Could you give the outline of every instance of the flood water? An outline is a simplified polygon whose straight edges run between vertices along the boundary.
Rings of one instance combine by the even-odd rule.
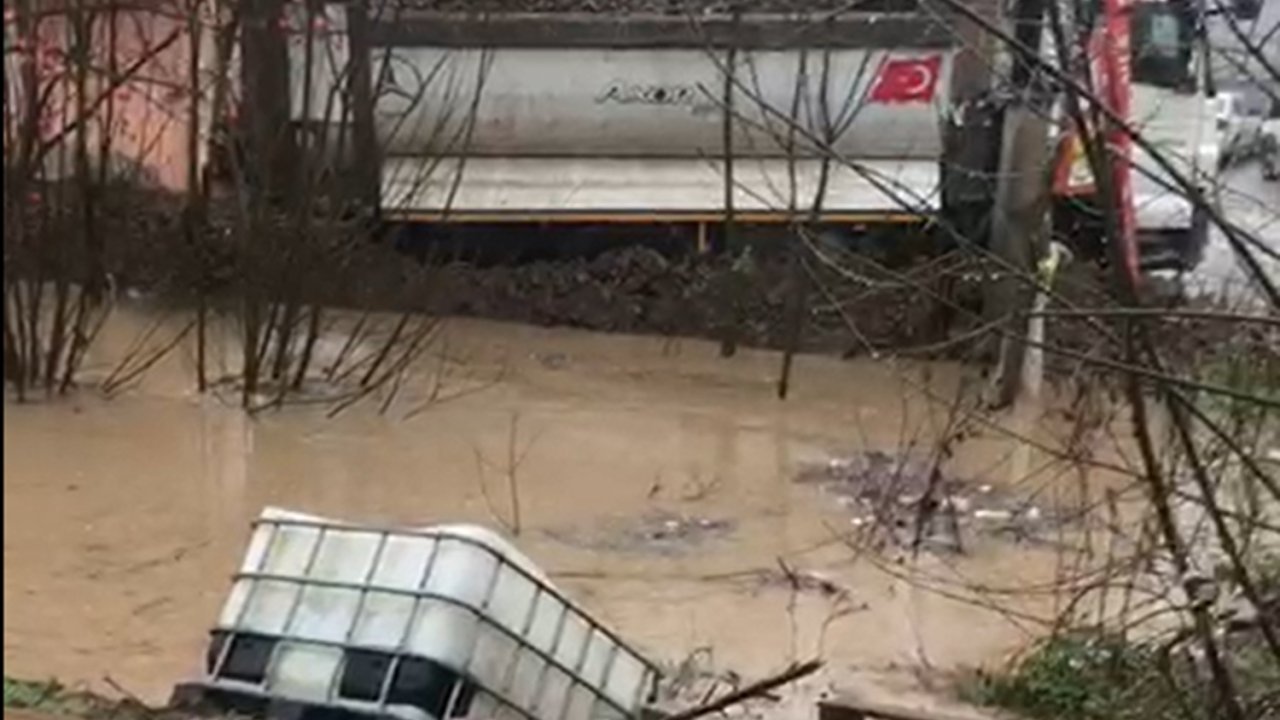
[[[949,400],[968,371],[958,367],[800,357],[791,398],[775,398],[779,356],[751,350],[723,360],[712,343],[604,335],[473,321],[449,321],[413,381],[385,414],[367,402],[330,419],[324,406],[295,406],[250,417],[224,401],[194,393],[189,348],[158,365],[139,387],[108,400],[88,388],[75,398],[4,407],[4,662],[7,675],[52,678],[112,693],[123,688],[149,701],[163,702],[173,684],[198,672],[206,638],[248,537],[250,522],[268,504],[359,522],[417,525],[446,521],[512,525],[511,487],[519,494],[519,544],[572,597],[656,660],[675,663],[700,648],[711,648],[716,664],[751,677],[818,654],[829,662],[822,684],[871,689],[915,685],[917,670],[938,671],[998,660],[1042,629],[1021,615],[1049,616],[1052,598],[1000,598],[1013,615],[953,598],[960,581],[1012,588],[1045,581],[1055,573],[1055,554],[1026,544],[991,542],[956,553],[858,554],[841,540],[851,527],[848,511],[794,478],[800,468],[846,452],[928,445],[946,424]],[[999,485],[1013,472],[1048,485],[1055,471],[1001,437],[978,434],[957,448],[954,463],[970,476]],[[102,374],[150,319],[145,310],[117,311],[87,377]],[[798,572],[817,573],[848,593],[842,598],[773,582],[781,563]],[[945,581],[941,594],[920,585]],[[436,402],[420,402],[439,385]]]

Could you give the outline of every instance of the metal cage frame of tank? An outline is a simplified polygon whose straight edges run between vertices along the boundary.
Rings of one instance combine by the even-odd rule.
[[[636,717],[644,702],[651,700],[659,675],[657,667],[570,601],[513,548],[506,552],[500,537],[476,536],[487,531],[458,525],[416,530],[346,524],[268,510],[254,524],[253,538],[214,633],[222,642],[211,645],[211,662],[202,681],[193,686],[207,697],[227,694],[333,708],[374,715],[417,715],[387,701],[391,686],[405,660],[423,660],[451,671],[458,676],[440,718],[454,717],[460,700],[486,694],[496,701],[492,717],[535,720],[595,720]],[[341,653],[331,670],[323,698],[274,693],[272,685],[283,653],[293,648],[339,648]],[[482,596],[471,599],[432,589],[432,579],[451,543],[482,552],[493,561]],[[469,633],[474,639],[464,660],[455,663],[409,646],[411,638],[434,608],[437,613],[467,614],[472,620]],[[298,619],[308,591],[359,592],[340,638],[302,634]],[[327,537],[334,533],[377,537],[359,581],[314,576]],[[358,642],[355,636],[372,596],[408,598],[409,602],[395,647]],[[352,652],[385,652],[391,657],[375,701],[338,697]],[[393,538],[430,543],[413,588],[374,583]],[[228,660],[238,636],[273,640],[261,678],[255,683],[225,677]],[[270,584],[292,587],[288,610],[274,631],[246,623],[257,593]],[[505,683],[499,688],[475,666],[486,627],[508,640],[512,650],[504,665]],[[504,577],[517,578],[533,587],[519,628],[511,627],[511,618],[496,617],[499,586]],[[297,572],[271,571],[269,563],[288,532],[314,532]],[[530,697],[512,697],[520,664],[531,657],[540,664]],[[543,608],[559,609],[551,637],[535,641],[535,623],[546,618]],[[635,688],[622,698],[615,685],[619,677],[635,679]],[[549,689],[548,677],[559,672],[561,688]],[[580,644],[568,657],[561,654],[565,642]],[[577,638],[566,640],[569,626],[578,626]]]

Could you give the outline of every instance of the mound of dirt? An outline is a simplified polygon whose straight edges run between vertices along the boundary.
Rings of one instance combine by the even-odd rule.
[[[544,325],[564,325],[602,331],[703,337],[759,347],[784,348],[792,334],[794,316],[787,311],[791,272],[785,257],[759,257],[747,262],[731,255],[688,255],[674,259],[639,245],[604,252],[593,259],[539,261],[515,266],[487,267],[459,264],[446,267],[439,277],[431,308],[443,314],[475,316]],[[934,342],[946,336],[938,305],[908,287],[889,284],[874,289],[859,288],[853,297],[837,305],[827,295],[840,281],[835,277],[808,284],[800,317],[804,327],[799,338],[800,350],[857,354],[869,345],[876,349],[890,349]]]
[[[214,300],[252,288],[261,293],[335,306],[391,311],[409,310],[613,332],[711,338],[731,345],[784,348],[796,337],[798,350],[850,354],[932,346],[960,332],[973,316],[956,323],[957,307],[975,307],[982,275],[965,271],[965,259],[943,264],[935,258],[916,269],[881,271],[869,265],[853,273],[808,261],[798,277],[790,256],[777,241],[716,254],[697,254],[689,247],[664,243],[660,232],[605,250],[549,239],[561,252],[556,257],[501,263],[485,262],[417,263],[389,240],[371,241],[352,224],[316,217],[301,234],[295,220],[282,218],[247,241],[237,209],[214,202],[209,223],[193,238],[184,233],[182,197],[136,188],[115,185],[100,193],[98,233],[105,249],[103,264],[114,285],[191,303],[200,287]],[[69,242],[64,249],[76,278],[88,267],[80,242]],[[954,355],[969,349],[963,345],[930,354]],[[803,302],[792,302],[797,281]],[[921,282],[937,291],[922,293]]]

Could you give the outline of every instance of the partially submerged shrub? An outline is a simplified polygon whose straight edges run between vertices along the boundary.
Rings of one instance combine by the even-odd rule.
[[[1133,641],[1119,635],[1096,630],[1055,635],[1038,644],[1005,673],[980,673],[962,689],[969,700],[1010,710],[1028,717],[1049,720],[1208,720],[1219,717],[1208,678],[1198,670],[1198,661],[1180,645]],[[1258,637],[1242,633],[1227,647],[1226,658],[1237,684],[1236,690],[1249,718],[1277,718],[1276,688],[1280,688],[1280,667]]]
[[[1108,720],[1126,717],[1148,717],[1127,713],[1145,694],[1152,693],[1160,683],[1151,651],[1113,635],[1083,633],[1056,636],[1043,641],[1028,654],[1007,674],[982,674],[970,689],[977,701],[1022,712],[1032,717],[1049,719]]]
[[[73,698],[63,686],[55,680],[43,682],[27,681],[4,676],[4,709],[35,709],[53,712],[61,712]]]

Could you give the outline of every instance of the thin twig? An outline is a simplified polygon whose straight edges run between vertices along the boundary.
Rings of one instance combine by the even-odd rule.
[[[748,700],[764,696],[776,688],[792,683],[816,672],[824,666],[823,661],[815,659],[806,662],[793,664],[781,672],[743,687],[711,702],[673,714],[664,720],[693,720],[710,714],[719,712]]]

